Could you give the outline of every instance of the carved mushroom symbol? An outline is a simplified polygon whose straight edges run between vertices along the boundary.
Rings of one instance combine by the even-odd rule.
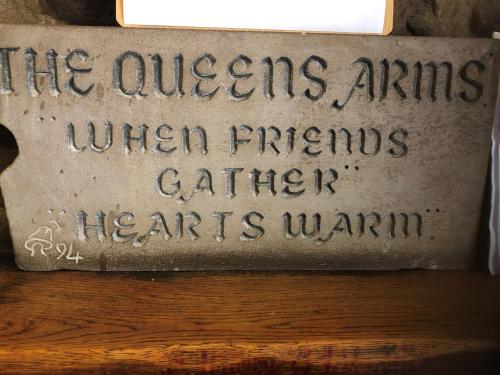
[[[40,228],[35,232],[30,235],[24,244],[25,248],[31,252],[31,256],[34,256],[38,249],[42,255],[47,256],[45,252],[53,247],[53,233],[52,228],[44,226]]]

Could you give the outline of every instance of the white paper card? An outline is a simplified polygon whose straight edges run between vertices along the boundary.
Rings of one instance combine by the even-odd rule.
[[[384,33],[384,25],[387,5],[388,1],[392,4],[392,0],[319,0],[306,3],[301,1],[279,0],[254,0],[249,3],[225,0],[210,2],[203,0],[187,0],[178,2],[163,0],[123,0],[123,24],[127,26],[142,25],[155,26],[198,27],[240,29],[322,31],[327,32],[371,33],[378,34]]]

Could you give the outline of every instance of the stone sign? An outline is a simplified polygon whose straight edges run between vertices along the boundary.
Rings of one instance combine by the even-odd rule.
[[[464,268],[474,259],[486,175],[499,65],[499,43],[492,40],[338,36],[316,34],[64,27],[0,26],[0,122],[15,135],[20,155],[2,174],[1,181],[18,266],[27,270],[78,269],[82,270],[339,269]]]

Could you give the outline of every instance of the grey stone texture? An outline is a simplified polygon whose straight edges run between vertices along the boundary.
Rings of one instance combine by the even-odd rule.
[[[115,16],[115,2],[112,0],[74,0],[70,1],[64,0],[0,0],[0,23],[7,24],[36,24],[51,25],[66,24],[96,26],[105,26],[116,25]]]
[[[493,31],[498,31],[500,28],[500,2],[497,0],[395,0],[395,20],[394,24],[393,35],[408,35],[442,37],[491,37]]]
[[[10,74],[3,74],[1,105],[2,122],[13,133],[19,146],[19,157],[0,177],[18,266],[27,270],[79,269],[84,270],[394,269],[409,268],[448,269],[469,267],[474,259],[489,152],[489,140],[496,96],[499,62],[497,40],[462,39],[341,36],[314,34],[64,27],[0,26],[0,44],[20,49],[10,51]],[[232,184],[228,168],[237,168]],[[308,218],[304,230],[300,231],[300,219]],[[287,65],[294,79],[287,80]],[[175,81],[174,61],[179,67]]]

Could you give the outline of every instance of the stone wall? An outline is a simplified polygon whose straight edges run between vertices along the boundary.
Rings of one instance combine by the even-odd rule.
[[[491,37],[492,31],[500,31],[500,0],[395,0],[395,21],[393,35],[408,35],[446,37]]]

